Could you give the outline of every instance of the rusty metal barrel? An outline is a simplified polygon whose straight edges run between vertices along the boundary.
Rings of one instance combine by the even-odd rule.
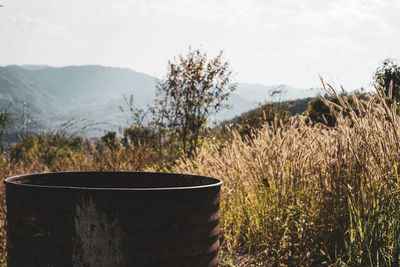
[[[7,255],[8,267],[22,266],[87,267],[144,266],[218,266],[219,232],[219,209],[221,181],[215,178],[181,174],[133,172],[63,172],[26,175],[13,177],[6,179],[7,221]]]

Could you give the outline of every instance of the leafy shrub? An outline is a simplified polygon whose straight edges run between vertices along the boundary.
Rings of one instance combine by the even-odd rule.
[[[108,147],[108,148],[112,150],[117,148],[119,144],[119,140],[118,140],[116,132],[107,132],[103,137],[102,135],[101,140],[100,142],[104,143],[104,145]]]
[[[124,136],[123,140],[124,144],[132,143],[135,146],[148,145],[155,149],[157,149],[158,143],[159,143],[157,134],[153,129],[146,127],[128,127],[124,129]]]
[[[317,97],[313,99],[308,103],[308,107],[306,112],[309,119],[312,123],[321,123],[326,125],[332,127],[336,126],[337,122],[335,114],[340,110],[344,116],[349,116],[349,111],[345,109],[343,110],[340,104],[341,99],[345,99],[347,103],[351,106],[351,110],[355,112],[357,115],[361,115],[360,108],[356,105],[355,96],[359,99],[367,101],[369,99],[369,95],[359,93],[355,95],[347,95],[345,94],[339,97],[339,96],[328,97],[330,104],[322,97]],[[360,104],[360,102],[357,103]]]
[[[393,99],[397,100],[397,103],[400,99],[400,63],[393,59],[385,59],[382,63],[380,67],[378,67],[374,75],[374,81],[384,89],[386,95]]]
[[[232,129],[237,129],[241,136],[246,136],[250,137],[255,131],[263,127],[265,123],[270,123],[275,121],[275,120],[280,122],[284,124],[289,120],[290,116],[289,111],[285,109],[277,107],[272,104],[266,104],[259,107],[248,112],[244,113],[237,117],[232,120],[233,126],[237,126]]]
[[[75,155],[84,153],[84,142],[80,136],[70,140],[60,135],[31,135],[29,136],[23,137],[21,141],[15,144],[10,146],[10,157],[13,162],[23,162],[38,161],[52,168],[56,162],[71,159]]]

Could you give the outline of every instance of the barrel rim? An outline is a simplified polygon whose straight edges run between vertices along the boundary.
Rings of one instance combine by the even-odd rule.
[[[189,190],[202,189],[222,186],[223,183],[222,180],[213,177],[189,174],[185,173],[171,173],[149,172],[118,171],[66,171],[64,172],[47,172],[27,174],[18,175],[6,178],[3,183],[7,186],[14,186],[24,188],[35,188],[42,189],[46,188],[51,189],[81,190],[98,191],[141,191],[139,192],[154,191]],[[122,173],[138,174],[138,175],[142,174],[149,175],[166,174],[174,176],[182,175],[196,177],[207,178],[215,181],[215,183],[203,185],[188,186],[174,187],[160,187],[138,188],[109,187],[96,187],[62,186],[42,185],[30,184],[16,183],[15,181],[28,177],[32,176],[49,175],[54,175],[67,174],[71,175],[75,174],[79,174],[81,175],[86,173],[89,174],[104,174],[111,173],[115,174]]]

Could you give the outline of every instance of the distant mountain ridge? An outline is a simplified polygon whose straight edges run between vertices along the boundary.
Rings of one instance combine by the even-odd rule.
[[[0,111],[8,108],[9,112],[16,116],[21,113],[22,106],[27,107],[33,117],[38,123],[42,129],[56,129],[67,121],[75,120],[76,124],[72,128],[83,128],[87,123],[97,125],[107,131],[117,131],[119,127],[125,127],[127,119],[124,114],[120,111],[119,106],[126,106],[123,96],[133,95],[137,108],[144,108],[151,103],[154,97],[156,82],[155,77],[125,68],[106,67],[96,65],[57,67],[53,67],[45,65],[11,65],[0,68]],[[237,90],[232,94],[227,104],[233,109],[223,111],[215,117],[219,120],[229,119],[244,112],[256,107],[259,102],[269,101],[268,94],[272,99],[279,95],[281,101],[318,95],[317,90],[307,91],[286,86],[265,86],[258,84],[238,84]],[[87,131],[85,135],[100,136],[104,132],[94,131]]]

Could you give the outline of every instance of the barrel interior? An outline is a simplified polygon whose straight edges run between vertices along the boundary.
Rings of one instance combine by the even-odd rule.
[[[8,183],[32,186],[57,187],[88,188],[113,188],[136,189],[156,189],[154,188],[164,189],[199,187],[216,185],[220,185],[221,182],[217,179],[209,177],[182,174],[160,173],[123,172],[67,172],[65,173],[52,173],[25,175],[9,178],[5,181]]]

